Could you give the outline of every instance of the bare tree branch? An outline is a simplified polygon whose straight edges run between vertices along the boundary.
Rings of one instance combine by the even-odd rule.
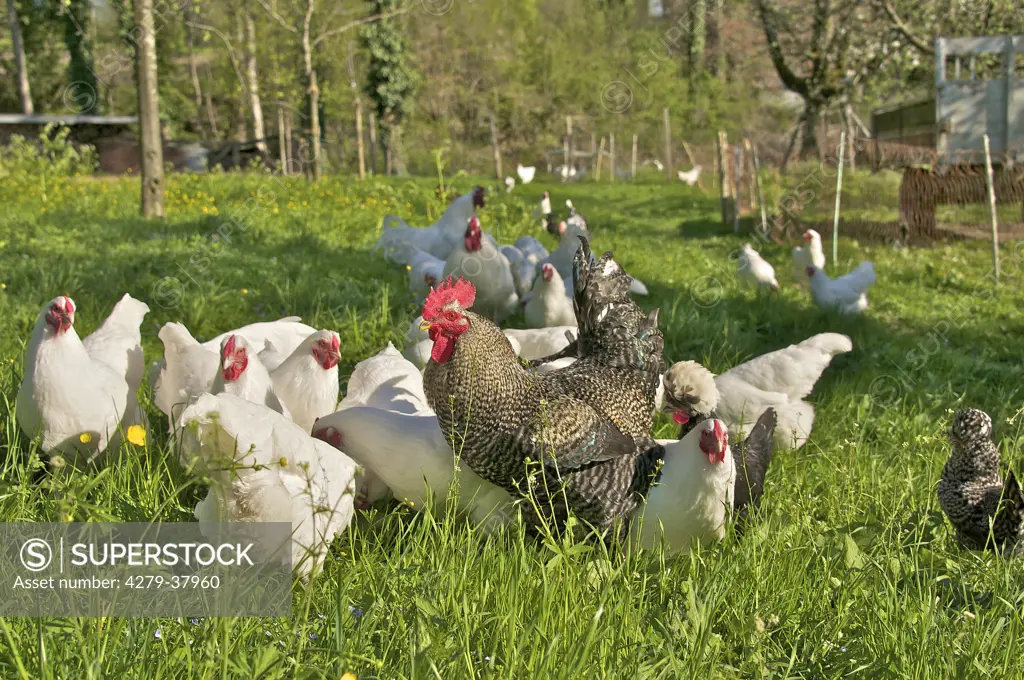
[[[298,27],[288,24],[286,20],[280,15],[264,0],[256,0],[274,20],[285,29],[295,34],[299,33]]]
[[[779,40],[778,33],[774,18],[768,0],[756,0],[757,7],[768,45],[769,55],[783,84],[790,90],[806,98],[809,94],[808,82],[806,78],[798,77],[786,63]]]
[[[220,39],[225,45],[230,62],[243,89],[248,93],[248,88],[237,59],[236,51],[229,37],[214,26],[195,21],[194,19],[186,19],[185,24],[191,28],[204,31],[208,31]]]
[[[328,30],[319,35],[313,42],[314,47],[321,43],[325,39],[345,32],[358,26],[370,23],[406,13],[410,10],[410,4],[393,11],[362,18]]]
[[[909,27],[899,16],[890,0],[883,0],[882,4],[885,11],[890,20],[899,33],[911,43],[917,49],[926,54],[934,54],[934,47],[913,33]]]

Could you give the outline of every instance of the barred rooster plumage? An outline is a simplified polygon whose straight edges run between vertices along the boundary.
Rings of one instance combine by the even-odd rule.
[[[578,360],[566,368],[541,375],[530,372],[517,358],[504,334],[491,322],[469,311],[476,293],[469,282],[448,280],[427,298],[423,315],[435,345],[424,374],[425,393],[445,435],[465,463],[483,478],[514,493],[529,492],[542,516],[561,529],[569,511],[599,530],[608,529],[631,514],[650,487],[665,452],[650,436],[662,362],[663,337],[657,326],[657,309],[647,315],[628,297],[629,278],[607,252],[595,264],[585,237],[574,261],[574,302],[580,334],[569,347]],[[524,503],[524,515],[533,526],[543,519],[533,514],[533,505]],[[530,475],[526,460],[540,463]]]

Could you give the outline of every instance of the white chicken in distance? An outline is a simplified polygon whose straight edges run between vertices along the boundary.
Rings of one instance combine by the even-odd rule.
[[[803,285],[807,277],[806,270],[809,265],[824,269],[826,262],[820,234],[811,228],[804,232],[803,237],[807,243],[807,247],[793,247],[792,252],[794,275],[796,285]]]
[[[93,462],[110,446],[118,444],[122,425],[126,429],[125,417],[136,417],[127,410],[133,400],[129,380],[134,381],[139,373],[138,358],[142,351],[138,341],[138,327],[149,307],[126,294],[98,330],[98,339],[87,337],[85,343],[80,339],[74,327],[77,306],[69,296],[59,296],[50,301],[39,313],[27,348],[24,377],[18,392],[15,409],[18,422],[24,433],[31,437],[41,435],[41,450],[52,458],[59,453],[75,464]]]
[[[744,243],[737,260],[737,275],[742,282],[758,289],[765,289],[778,293],[779,285],[776,279],[774,268],[748,243]]]
[[[485,206],[485,189],[478,185],[471,193],[465,194],[455,199],[434,225],[424,228],[411,227],[399,218],[391,215],[385,217],[383,230],[373,250],[383,250],[386,257],[394,262],[401,264],[411,264],[407,261],[410,247],[427,252],[440,259],[446,259],[462,242],[467,223],[475,215],[476,209]]]
[[[703,167],[699,165],[694,165],[691,170],[685,172],[681,170],[677,171],[678,179],[691,187],[698,182]]]
[[[533,287],[524,306],[524,318],[529,328],[543,328],[555,326],[571,326],[576,324],[576,316],[572,299],[566,295],[566,285],[552,264],[544,263],[534,282]]]
[[[536,166],[531,166],[525,167],[520,164],[517,164],[517,174],[522,184],[528,184],[532,182],[536,173]]]
[[[864,261],[850,273],[835,279],[830,279],[823,270],[813,265],[806,268],[812,298],[818,307],[825,310],[833,310],[845,315],[862,313],[868,306],[866,291],[876,280],[873,262]]]
[[[463,230],[463,242],[451,252],[446,261],[443,273],[444,277],[464,278],[476,287],[477,294],[474,308],[475,312],[498,323],[515,312],[518,305],[518,298],[509,262],[497,247],[493,239],[482,233],[479,219],[473,216]]]

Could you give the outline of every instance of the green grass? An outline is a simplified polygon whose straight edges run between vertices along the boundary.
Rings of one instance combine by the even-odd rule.
[[[1022,405],[1020,289],[1024,248],[1003,244],[1003,284],[995,291],[987,278],[991,246],[980,242],[908,251],[841,240],[839,271],[870,257],[879,275],[865,316],[849,320],[821,313],[792,285],[788,245],[762,248],[785,283],[781,295],[766,301],[738,288],[729,256],[745,239],[724,233],[716,222],[717,200],[676,184],[550,186],[556,206],[569,196],[594,227],[596,251],[608,249],[652,290],[644,306],[660,306],[668,360],[698,359],[714,371],[827,330],[850,334],[855,351],[835,359],[811,397],[818,410],[813,435],[804,450],[779,455],[772,464],[762,515],[744,537],[674,558],[653,550],[626,559],[598,548],[532,542],[517,527],[486,538],[442,507],[420,513],[400,506],[381,507],[337,539],[323,574],[307,589],[296,585],[293,617],[286,619],[0,619],[0,678],[335,678],[349,671],[363,678],[873,677],[880,678],[1021,677],[1024,672],[1021,563],[959,550],[939,511],[934,488],[947,451],[948,410],[971,405],[991,412],[1006,451],[1020,448],[1020,426],[1008,423]],[[2,395],[0,521],[188,520],[201,491],[168,454],[165,435],[156,431],[145,450],[125,448],[102,471],[41,474],[35,449],[12,421],[25,344],[40,306],[59,293],[75,297],[80,335],[90,332],[126,290],[152,306],[143,328],[147,361],[160,356],[157,328],[166,321],[183,321],[200,340],[248,322],[291,314],[341,333],[343,386],[354,365],[393,340],[400,347],[407,323],[417,312],[406,291],[404,270],[366,252],[385,213],[393,212],[423,225],[441,211],[430,182],[326,180],[321,185],[249,175],[169,178],[166,221],[148,223],[137,218],[138,183],[124,180],[9,178],[0,188],[4,217],[0,227],[0,391]],[[528,185],[510,196],[492,190],[482,223],[503,241],[537,229],[529,215],[544,185]],[[261,199],[249,222],[214,244],[209,237],[253,195]],[[163,420],[145,396],[155,431]],[[656,434],[669,438],[674,430],[665,418]]]

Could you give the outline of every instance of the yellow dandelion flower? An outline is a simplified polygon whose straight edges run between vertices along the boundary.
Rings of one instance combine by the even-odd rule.
[[[7,287],[5,283],[0,283],[0,289],[6,289],[6,287]]]
[[[90,433],[84,431],[79,437],[80,442],[84,444],[88,444],[92,441],[92,437]]]
[[[282,467],[286,467],[288,463],[286,457],[281,457],[279,461],[280,466]]]
[[[146,430],[142,425],[136,424],[129,427],[127,431],[127,438],[130,443],[140,447],[145,446],[146,442]]]
[[[343,674],[340,678],[340,680],[357,680],[357,676],[352,673],[348,672]]]
[[[248,294],[248,289],[244,288],[242,288],[241,291],[242,294]]]

